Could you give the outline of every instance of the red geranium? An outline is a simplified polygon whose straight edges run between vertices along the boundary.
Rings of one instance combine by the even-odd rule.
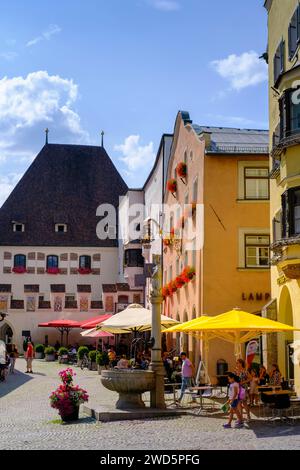
[[[91,274],[92,270],[89,268],[79,268],[78,271],[79,274],[84,275]]]
[[[171,240],[170,238],[166,238],[162,240],[164,241],[163,242],[164,246],[168,247],[169,246],[171,245]]]
[[[47,268],[47,273],[53,275],[59,274],[60,270],[59,272],[59,268],[53,267],[51,268]]]
[[[192,267],[189,266],[185,267],[181,275],[181,276],[186,283],[190,282],[195,276],[196,274],[195,269]]]
[[[177,181],[174,179],[170,179],[172,180],[168,180],[167,185],[167,190],[171,192],[174,196],[174,193],[176,193],[177,189]]]
[[[177,276],[175,280],[176,285],[178,289],[182,288],[185,283],[185,281],[181,275],[179,276]]]
[[[12,271],[15,273],[19,274],[23,274],[27,272],[27,271],[26,267],[22,266],[17,266],[13,268],[12,267]]]
[[[177,164],[176,171],[177,175],[181,178],[185,178],[187,175],[187,166],[185,162],[181,162]]]
[[[164,286],[162,289],[162,295],[164,299],[169,296],[169,291],[167,287],[168,286]]]

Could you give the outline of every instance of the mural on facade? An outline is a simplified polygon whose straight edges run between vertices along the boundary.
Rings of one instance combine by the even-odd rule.
[[[63,305],[61,304],[63,304],[62,299],[63,301],[62,297],[57,296],[56,298],[55,296],[54,303],[54,311],[57,312],[61,312],[62,310]]]
[[[34,312],[35,310],[35,297],[33,296],[27,296],[26,301],[26,311],[29,312]]]
[[[84,296],[80,297],[80,311],[83,312],[87,312],[88,310],[88,298],[87,296]]]

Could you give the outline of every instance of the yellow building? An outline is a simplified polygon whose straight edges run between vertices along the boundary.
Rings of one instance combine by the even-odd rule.
[[[273,253],[271,274],[273,303],[266,310],[273,313],[278,320],[296,327],[300,328],[300,103],[300,9],[298,0],[267,0],[264,5],[268,12],[268,46],[270,122],[271,156],[271,185],[270,196],[271,200],[272,246]],[[269,362],[278,360],[280,369],[284,377],[288,379],[295,379],[297,392],[300,393],[300,373],[298,352],[300,345],[300,333],[293,335],[279,335],[272,348],[267,344]],[[297,348],[297,339],[299,343]]]

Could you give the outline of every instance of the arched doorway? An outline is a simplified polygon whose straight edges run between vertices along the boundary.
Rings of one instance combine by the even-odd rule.
[[[294,333],[292,332],[290,333],[279,333],[277,341],[278,349],[279,367],[284,378],[288,380],[290,379],[294,379],[294,373],[293,354],[294,350],[291,346],[294,341]],[[293,316],[293,311],[291,299],[289,290],[287,286],[284,286],[282,290],[280,295],[279,304],[278,321],[289,325],[294,327]]]
[[[11,327],[7,323],[3,323],[5,324],[0,328],[0,339],[4,341],[7,344],[12,344],[13,340],[13,331]]]

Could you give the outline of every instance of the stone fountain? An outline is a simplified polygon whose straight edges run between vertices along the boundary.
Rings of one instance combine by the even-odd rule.
[[[116,369],[112,370],[103,370],[101,373],[101,381],[104,387],[112,391],[119,393],[119,398],[116,404],[116,408],[122,410],[128,410],[145,408],[145,404],[141,397],[142,393],[153,390],[155,387],[155,376],[154,372],[149,370],[127,369]]]

